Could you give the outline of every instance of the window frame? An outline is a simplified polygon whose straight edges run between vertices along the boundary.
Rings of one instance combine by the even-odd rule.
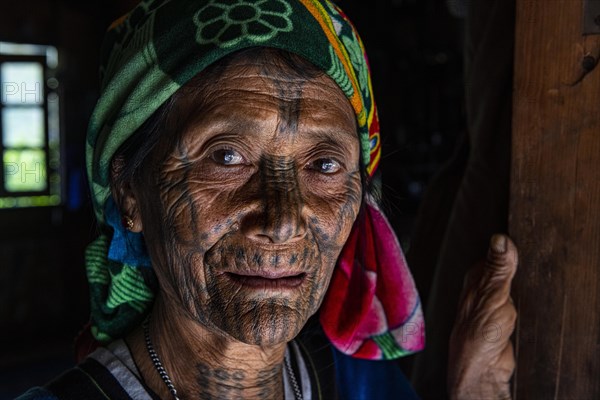
[[[9,43],[0,43],[0,65],[8,62],[13,63],[39,63],[42,68],[42,81],[39,88],[41,97],[38,101],[31,103],[13,104],[4,102],[4,98],[0,99],[0,157],[2,170],[0,174],[0,209],[53,206],[61,205],[63,201],[64,186],[62,129],[60,107],[60,98],[58,87],[50,87],[48,83],[50,78],[55,78],[55,69],[57,65],[57,51],[52,46]],[[39,150],[44,152],[45,158],[43,166],[40,170],[40,179],[45,180],[45,188],[41,190],[10,191],[7,186],[5,156],[5,151],[10,149],[21,150]],[[4,137],[3,113],[5,109],[26,109],[37,108],[42,109],[43,119],[43,145],[39,147],[11,147],[6,145]],[[57,102],[51,116],[49,108],[49,101]],[[0,84],[5,85],[2,75],[0,76]],[[54,119],[52,129],[50,118]],[[2,44],[7,45],[2,51]],[[0,92],[4,95],[4,87]],[[28,174],[19,170],[21,174]],[[53,52],[53,58],[49,52]],[[32,169],[30,174],[36,170]]]

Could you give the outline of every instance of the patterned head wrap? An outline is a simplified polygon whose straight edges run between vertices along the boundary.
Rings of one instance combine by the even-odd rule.
[[[89,124],[86,153],[88,174],[94,210],[102,233],[86,250],[86,265],[90,286],[92,335],[102,343],[124,335],[140,322],[151,307],[154,296],[154,276],[141,234],[128,233],[121,225],[119,213],[111,197],[109,184],[111,160],[121,145],[163,104],[182,86],[206,67],[227,55],[245,48],[259,46],[278,48],[300,55],[328,74],[341,88],[355,111],[361,150],[361,162],[370,176],[376,171],[380,156],[379,124],[364,47],[352,24],[338,7],[326,0],[147,0],[114,23],[106,34],[101,59],[101,94]],[[382,213],[371,203],[361,223],[357,222],[350,240],[343,252],[322,308],[321,321],[327,334],[337,348],[346,353],[364,358],[392,358],[421,349],[423,345],[423,327],[419,300],[396,238]],[[386,251],[394,260],[386,260],[390,281],[383,285],[376,276],[381,266],[375,251]],[[363,288],[367,297],[357,304],[344,300],[349,297],[355,300],[357,295],[347,290],[353,282]],[[382,249],[379,227],[384,227],[388,235],[385,239],[387,250]],[[332,321],[332,315],[338,314],[341,305],[347,317]],[[369,235],[374,237],[369,251],[362,251]],[[382,286],[398,293],[390,296],[379,292]],[[362,260],[357,263],[353,261],[360,253]]]

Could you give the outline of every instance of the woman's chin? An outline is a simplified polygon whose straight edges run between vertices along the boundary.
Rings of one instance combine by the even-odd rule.
[[[261,301],[259,302],[252,302],[251,308],[241,307],[248,310],[244,312],[238,313],[234,321],[216,321],[219,328],[234,339],[250,345],[263,346],[276,346],[276,345],[289,342],[297,336],[307,321],[310,313],[300,312],[278,302],[272,301]],[[306,313],[306,318],[302,317]]]

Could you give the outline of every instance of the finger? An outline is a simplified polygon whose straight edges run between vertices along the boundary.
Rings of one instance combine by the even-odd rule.
[[[459,298],[458,314],[464,317],[470,314],[475,306],[476,300],[479,296],[477,293],[479,290],[486,266],[484,259],[471,267],[466,273],[463,280],[463,286]]]
[[[516,361],[514,351],[514,347],[512,342],[508,341],[500,356],[497,364],[500,368],[511,372],[510,373],[509,377],[511,376],[514,369],[516,365]]]
[[[510,380],[515,371],[516,363],[512,342],[509,342],[503,351],[497,364],[496,365],[496,371],[497,375],[496,377],[498,384],[496,392],[496,399],[512,399],[510,391]]]
[[[497,351],[504,346],[507,341],[509,341],[516,325],[517,313],[516,309],[510,298],[500,305],[493,303],[487,298],[478,302],[467,315],[461,308],[459,315],[461,319],[457,319],[455,326],[457,332],[467,332],[473,338],[481,340],[489,347],[489,351]]]
[[[467,291],[477,286],[481,280],[485,272],[486,268],[486,260],[481,260],[474,265],[469,269],[467,271],[463,280],[463,286],[462,290]]]
[[[485,265],[486,265],[485,272],[499,278],[512,279],[516,271],[518,263],[518,253],[515,245],[507,235],[501,234],[494,234],[490,240],[489,248]]]
[[[503,350],[495,366],[495,368],[498,372],[499,381],[509,383],[512,376],[516,367],[516,359],[514,353],[514,348],[512,342],[508,342],[506,346]]]
[[[493,235],[490,241],[490,245],[483,275],[480,286],[481,293],[491,302],[490,306],[504,304],[510,297],[510,292],[512,281],[516,272],[518,263],[518,256],[516,247],[512,241],[505,235]]]
[[[491,341],[499,345],[510,341],[510,338],[514,331],[516,324],[517,313],[515,307],[510,303],[505,303],[505,304],[493,312],[484,324],[491,332],[491,328],[496,330],[487,337],[494,340]]]
[[[482,283],[494,283],[499,280],[510,286],[510,282],[515,274],[518,262],[518,256],[516,247],[510,238],[503,234],[493,234],[490,240],[487,256],[485,261],[478,263],[468,270],[463,281],[463,291],[471,290],[475,287],[483,287]]]
[[[506,235],[497,234],[492,236],[486,261],[473,266],[467,273],[464,279],[463,288],[460,295],[457,316],[458,322],[473,319],[473,315],[489,315],[507,302],[511,302],[510,293],[511,284],[517,268],[518,258],[516,246]]]
[[[516,309],[513,303],[509,301],[502,306],[498,311],[497,316],[499,323],[501,323],[506,327],[506,331],[509,337],[513,333],[516,325],[516,321],[518,316]]]

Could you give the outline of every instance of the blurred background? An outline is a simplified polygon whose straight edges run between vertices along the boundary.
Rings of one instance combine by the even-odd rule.
[[[85,246],[95,238],[96,232],[87,189],[84,154],[87,123],[98,95],[98,54],[104,31],[112,21],[130,9],[136,1],[96,0],[22,0],[17,2],[2,0],[0,18],[0,81],[2,88],[0,103],[0,151],[3,170],[0,181],[0,399],[11,399],[33,385],[43,384],[73,363],[73,339],[88,319],[88,298],[83,261]],[[461,175],[462,147],[457,146],[464,138],[463,13],[460,5],[444,0],[343,0],[338,2],[362,34],[372,69],[374,90],[380,113],[383,153],[381,164],[385,208],[405,250],[409,252],[421,204],[428,187],[450,161],[454,168],[445,171],[450,199]],[[413,271],[423,298],[429,289],[433,271],[426,268]],[[448,214],[452,203],[448,202],[441,214]]]

